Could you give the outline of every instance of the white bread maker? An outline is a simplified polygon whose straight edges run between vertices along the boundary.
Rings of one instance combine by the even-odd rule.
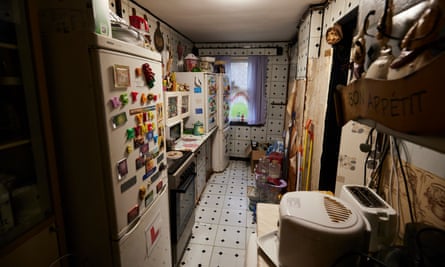
[[[368,222],[349,204],[338,198],[318,192],[312,191],[299,191],[297,192],[289,192],[283,195],[279,208],[278,253],[278,261],[280,266],[285,267],[295,266],[296,267],[326,267],[331,266],[336,263],[335,267],[342,266],[353,266],[352,261],[354,257],[347,257],[348,253],[359,251],[366,253],[368,248],[370,227]]]

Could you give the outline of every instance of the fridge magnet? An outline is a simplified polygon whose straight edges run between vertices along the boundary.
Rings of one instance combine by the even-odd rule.
[[[163,116],[163,104],[161,103],[157,103],[156,106],[156,110],[157,118],[163,118],[164,114]]]
[[[149,149],[149,144],[147,143],[145,143],[141,145],[140,148],[140,154],[142,155],[146,155]]]
[[[130,70],[129,66],[119,65],[115,64],[117,65],[114,65],[114,76],[115,88],[126,88],[130,86]]]
[[[133,103],[137,101],[138,92],[136,91],[132,91],[131,93],[132,101]]]
[[[119,100],[121,101],[122,105],[124,105],[128,104],[129,100],[128,101],[128,96],[125,92],[124,94],[121,94]]]
[[[148,63],[144,63],[142,66],[142,70],[148,86],[149,88],[153,88],[154,86],[155,78],[155,74],[152,70],[149,64]]]
[[[133,177],[129,179],[123,183],[121,185],[120,190],[121,188],[121,193],[123,193],[129,189],[133,186],[136,185],[137,181],[136,176],[133,176]]]
[[[123,159],[122,159],[117,163],[118,175],[118,180],[121,180],[128,172],[127,159],[125,158]]]
[[[138,148],[144,145],[144,137],[139,135],[135,138],[134,139],[134,148]]]
[[[201,87],[195,87],[194,89],[194,93],[201,93],[202,91]]]
[[[153,202],[154,198],[154,193],[152,189],[145,198],[144,203],[145,201],[145,207],[147,207]]]
[[[130,224],[132,222],[138,217],[139,213],[139,205],[136,204],[127,214],[127,223]]]
[[[153,131],[148,131],[146,135],[147,140],[151,141],[153,138]]]
[[[136,170],[138,170],[143,167],[144,167],[145,163],[145,160],[143,156],[139,157],[136,160]]]
[[[135,136],[135,129],[133,128],[128,128],[126,132],[127,134],[127,140],[130,140],[134,138]]]
[[[127,121],[127,117],[125,112],[123,112],[117,115],[112,117],[112,123],[113,129],[115,129],[120,126],[125,124]]]
[[[111,105],[113,108],[117,108],[120,107],[121,103],[118,97],[114,96],[116,97],[111,98],[110,101]]]

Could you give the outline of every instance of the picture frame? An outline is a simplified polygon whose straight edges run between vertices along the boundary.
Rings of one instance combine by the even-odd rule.
[[[115,88],[126,88],[130,86],[131,85],[130,80],[130,70],[129,66],[115,64],[113,68],[114,74],[114,79],[115,85],[114,83]]]

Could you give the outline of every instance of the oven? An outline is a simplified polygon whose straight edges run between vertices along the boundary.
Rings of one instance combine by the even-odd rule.
[[[172,259],[175,267],[177,266],[179,261],[192,234],[192,229],[195,222],[195,186],[196,168],[195,159],[193,153],[189,151],[187,152],[180,152],[170,153],[177,155],[172,159],[168,159],[168,172],[169,180],[170,202],[171,233],[172,245]],[[178,153],[183,154],[179,159]]]

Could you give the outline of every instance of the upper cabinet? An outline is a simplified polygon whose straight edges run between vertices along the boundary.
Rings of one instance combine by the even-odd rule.
[[[189,116],[190,114],[190,108],[191,92],[187,91],[164,91],[164,97],[165,101],[167,110],[166,115],[166,125],[170,125],[176,122]]]

